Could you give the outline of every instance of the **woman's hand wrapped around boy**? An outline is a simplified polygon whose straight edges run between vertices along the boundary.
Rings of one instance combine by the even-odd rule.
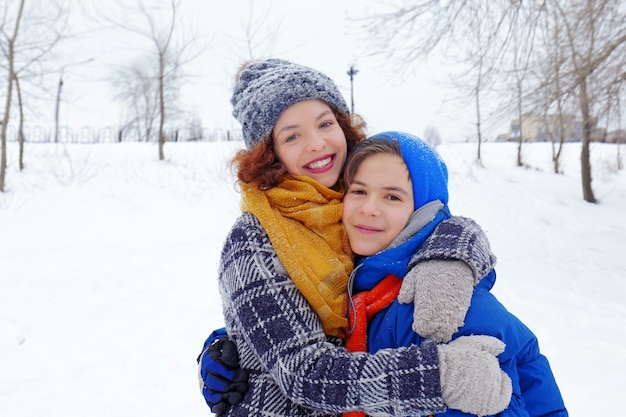
[[[437,342],[447,342],[451,340],[452,336],[463,325],[473,292],[475,280],[473,272],[465,262],[453,260],[430,260],[417,263],[408,272],[404,279],[398,298],[401,303],[406,304],[414,303],[414,315],[412,327],[414,331],[423,337],[431,339]]]

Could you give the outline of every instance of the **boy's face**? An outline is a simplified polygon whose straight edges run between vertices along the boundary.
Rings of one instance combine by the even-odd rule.
[[[327,104],[318,100],[306,100],[294,104],[287,108],[278,118],[272,133],[276,155],[287,169],[288,173],[294,176],[308,176],[330,189],[338,180],[347,157],[347,143],[345,135],[332,110]]]
[[[343,222],[349,238],[351,247],[354,253],[363,256],[370,256],[386,248],[403,229],[414,210],[413,191],[409,173],[404,161],[400,156],[380,153],[372,155],[366,158],[357,169],[354,178],[345,195],[343,202]]]

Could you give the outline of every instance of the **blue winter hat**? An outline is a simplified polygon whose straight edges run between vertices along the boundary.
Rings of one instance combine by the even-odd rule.
[[[328,76],[314,69],[283,60],[277,59],[268,59],[263,61],[249,63],[242,70],[234,87],[231,102],[233,106],[233,115],[242,125],[243,138],[247,148],[252,149],[260,142],[271,134],[273,128],[280,114],[290,106],[298,102],[310,99],[319,99],[341,113],[349,114],[349,109],[337,86]]]
[[[427,203],[435,200],[439,200],[444,204],[448,204],[448,188],[447,184],[448,176],[448,172],[445,163],[435,149],[431,147],[428,143],[418,137],[408,133],[402,132],[390,131],[377,134],[368,139],[372,140],[381,139],[394,140],[399,142],[402,156],[408,168],[412,183],[414,198],[414,206],[416,210]]]

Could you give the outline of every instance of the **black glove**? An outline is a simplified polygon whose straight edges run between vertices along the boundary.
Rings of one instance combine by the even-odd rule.
[[[198,357],[199,375],[200,388],[204,397],[212,412],[218,416],[226,413],[232,405],[239,404],[248,388],[248,371],[239,367],[239,356],[234,342],[228,336],[224,327],[212,332],[205,342],[202,351]]]

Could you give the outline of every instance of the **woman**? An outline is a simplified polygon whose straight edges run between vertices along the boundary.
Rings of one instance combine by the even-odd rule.
[[[495,356],[504,348],[498,340],[472,337],[462,338],[449,345],[438,346],[431,342],[405,348],[382,350],[373,355],[365,353],[348,353],[342,346],[346,332],[347,282],[352,269],[352,256],[341,221],[343,187],[340,179],[344,163],[350,150],[363,139],[362,124],[353,125],[347,106],[337,87],[328,77],[312,69],[281,60],[268,60],[247,65],[240,73],[232,96],[233,114],[241,123],[246,149],[239,152],[234,159],[242,195],[242,215],[237,219],[225,241],[219,268],[219,282],[227,331],[236,344],[242,367],[250,371],[249,388],[241,402],[227,411],[230,416],[323,416],[358,410],[374,415],[424,415],[443,411],[446,405],[460,409],[478,403],[495,413],[508,404],[511,388],[509,378],[499,370]],[[442,386],[447,393],[463,386],[467,394],[464,398],[442,398]],[[498,377],[485,381],[483,376],[490,373]]]

